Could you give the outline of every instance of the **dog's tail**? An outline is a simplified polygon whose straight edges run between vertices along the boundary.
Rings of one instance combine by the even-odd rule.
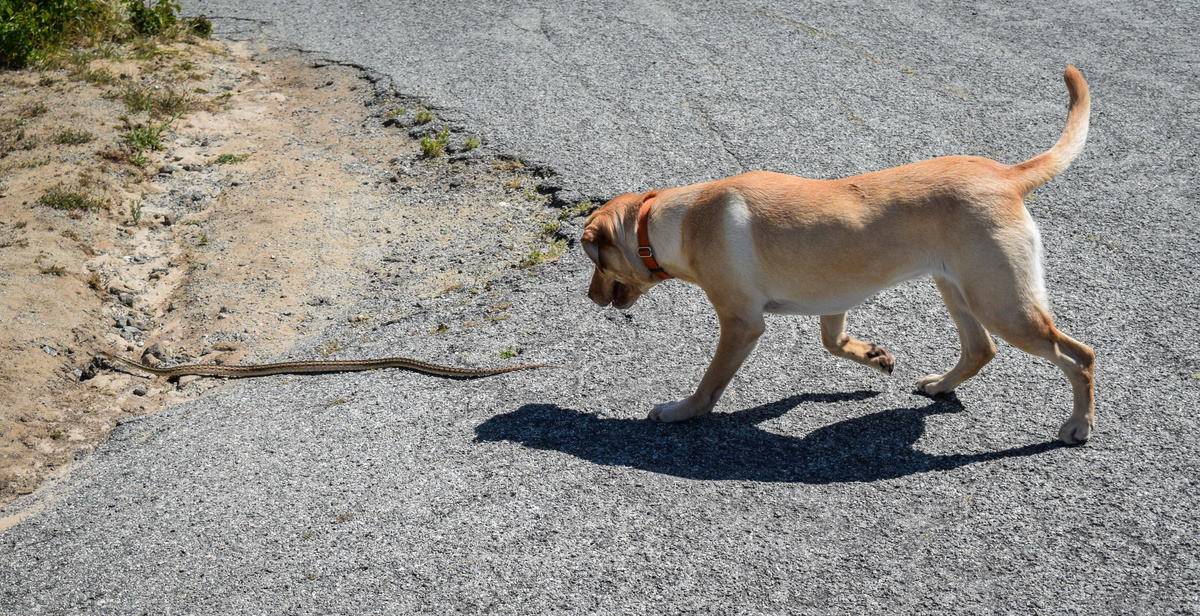
[[[1051,149],[1027,161],[1010,167],[1012,178],[1023,195],[1048,181],[1067,168],[1082,150],[1088,133],[1090,112],[1090,99],[1088,86],[1080,73],[1074,66],[1068,65],[1064,73],[1064,77],[1070,96],[1070,103],[1066,126],[1059,140]]]

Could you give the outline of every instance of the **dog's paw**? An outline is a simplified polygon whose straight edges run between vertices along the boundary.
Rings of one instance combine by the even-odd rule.
[[[1068,445],[1084,444],[1089,440],[1092,427],[1091,423],[1085,418],[1080,418],[1072,417],[1060,428],[1058,436],[1059,440]]]
[[[870,348],[865,355],[868,360],[869,365],[890,376],[894,370],[895,364],[895,359],[885,348],[877,344],[871,343]]]
[[[948,387],[943,375],[929,375],[918,380],[916,386],[918,391],[930,396],[934,396],[952,391],[954,387]]]
[[[690,399],[685,399],[676,402],[666,403],[656,405],[649,413],[648,419],[655,421],[666,423],[672,423],[686,421],[704,413],[704,408],[698,408],[691,403]]]

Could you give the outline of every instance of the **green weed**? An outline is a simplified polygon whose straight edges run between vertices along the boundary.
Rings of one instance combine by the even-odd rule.
[[[431,111],[423,107],[418,107],[415,116],[416,124],[421,125],[425,124],[433,120],[435,116]]]
[[[569,208],[564,209],[560,214],[559,219],[566,220],[588,214],[596,207],[590,200],[579,203]]]
[[[518,267],[525,268],[529,268],[556,259],[566,252],[567,248],[567,244],[565,240],[560,239],[550,243],[544,252],[541,248],[534,247],[521,261]]]
[[[428,158],[436,158],[443,155],[448,141],[449,132],[449,128],[444,128],[436,137],[432,137],[428,134],[421,140],[420,144],[423,154]]]
[[[143,200],[146,194],[142,192],[142,198],[135,198],[131,199],[129,204],[131,217],[132,221],[135,226],[139,224],[142,217],[142,212]]]
[[[234,164],[243,162],[249,158],[250,154],[234,154],[224,153],[226,154],[221,154],[207,164],[215,164],[219,165],[228,164]]]

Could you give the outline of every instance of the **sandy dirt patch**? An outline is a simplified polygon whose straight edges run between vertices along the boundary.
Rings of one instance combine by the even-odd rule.
[[[356,69],[240,43],[201,42],[160,47],[156,52],[82,60],[75,70],[0,72],[0,377],[0,505],[26,493],[94,448],[122,417],[146,414],[221,386],[220,379],[183,379],[180,384],[109,370],[94,358],[100,348],[152,363],[259,362],[277,358],[334,319],[385,320],[403,315],[345,315],[346,306],[367,292],[411,299],[408,305],[457,287],[487,293],[488,281],[504,271],[552,260],[566,245],[557,233],[560,210],[549,205],[552,180],[490,150],[485,136],[463,133],[414,101],[387,92]],[[130,156],[130,130],[160,127],[172,117],[150,114],[129,101],[169,101],[186,97],[189,110],[161,131],[161,148]],[[316,358],[338,356],[334,347],[317,349]]]

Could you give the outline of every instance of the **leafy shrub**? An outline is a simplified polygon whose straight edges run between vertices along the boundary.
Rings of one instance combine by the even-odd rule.
[[[126,5],[129,15],[130,23],[136,33],[150,36],[159,34],[176,24],[176,16],[180,9],[179,3],[168,0],[157,0],[157,2],[146,2],[146,0],[127,0]]]
[[[98,36],[102,33],[111,29],[116,16],[110,4],[101,0],[0,0],[0,67],[19,68],[44,57],[46,53],[61,46],[64,42]]]

